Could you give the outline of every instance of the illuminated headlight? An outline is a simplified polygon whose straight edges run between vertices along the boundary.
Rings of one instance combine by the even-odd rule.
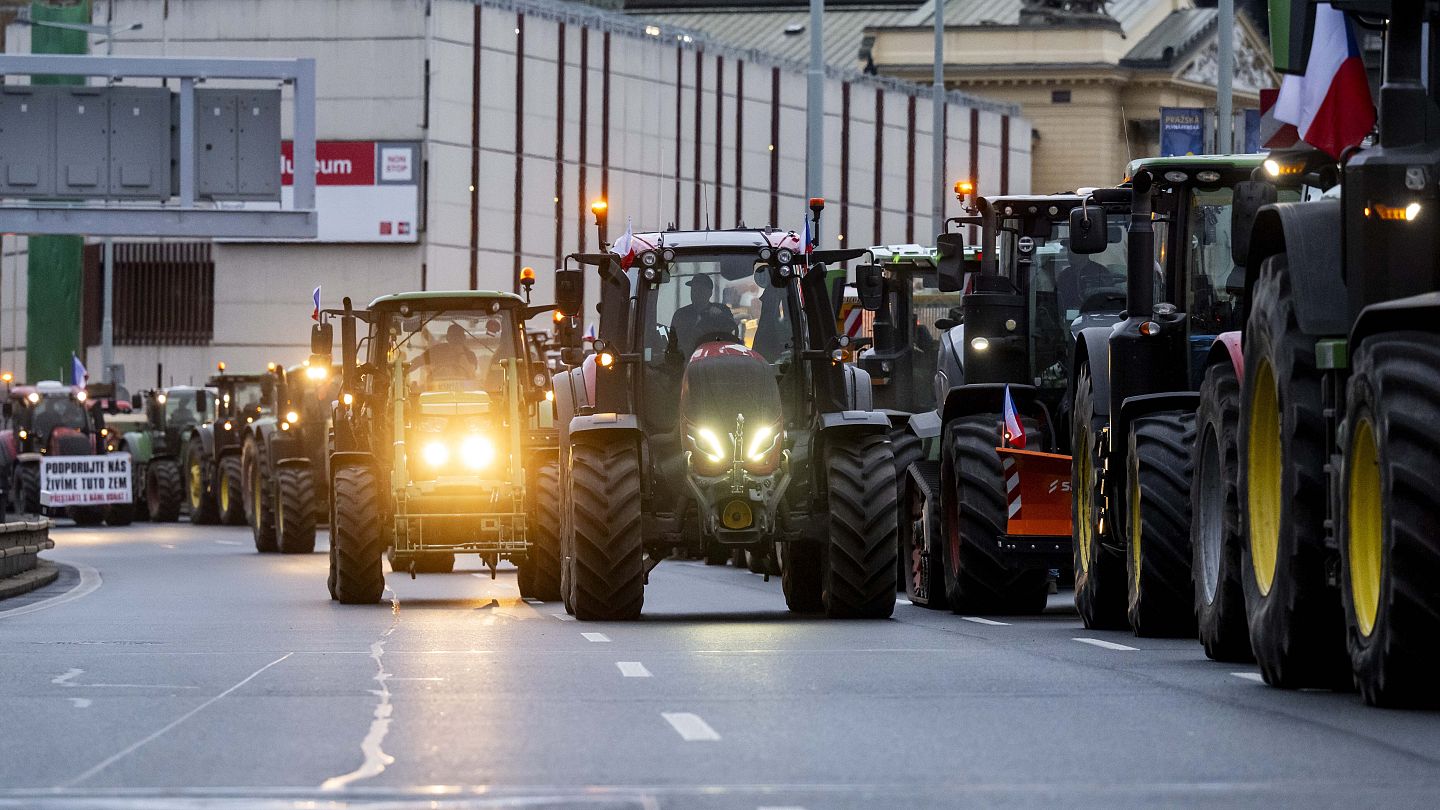
[[[32,404],[38,403],[40,399],[40,395],[35,392],[31,392],[27,397],[28,401]]]
[[[462,460],[468,468],[475,470],[481,470],[491,465],[495,459],[496,453],[493,443],[487,438],[475,434],[467,437],[462,441],[460,449]]]
[[[1277,177],[1282,173],[1282,168],[1279,162],[1273,159],[1266,158],[1263,163],[1266,173],[1273,177]]]
[[[442,441],[430,441],[423,446],[422,451],[422,457],[427,464],[433,467],[443,466],[449,459],[449,450]]]
[[[285,421],[291,423],[299,422],[298,421],[300,417],[297,411],[291,410],[286,413],[285,417]]]
[[[990,342],[986,337],[980,336],[972,339],[970,343],[972,348],[977,351],[985,351],[989,348]]]
[[[696,434],[692,436],[692,440],[698,449],[708,458],[712,461],[718,463],[726,461],[729,454],[727,449],[715,432],[707,428],[702,427],[697,429]]]
[[[747,456],[749,461],[754,462],[762,461],[769,453],[776,443],[778,436],[772,427],[760,427],[754,434],[747,449]]]
[[[162,405],[167,402],[167,396],[163,393],[159,393],[156,398],[157,402]]]
[[[233,423],[227,420],[223,425],[224,430],[229,431],[233,429]]]
[[[1414,221],[1419,215],[1421,211],[1421,204],[1418,202],[1411,202],[1405,207],[1404,212],[1406,221]]]
[[[325,379],[328,375],[329,370],[323,366],[317,366],[311,365],[306,370],[306,376],[312,380],[320,380]]]
[[[76,400],[80,402],[85,402],[87,399],[87,395],[85,391],[78,391],[75,395]],[[1416,206],[1418,211],[1418,204],[1411,204]]]
[[[28,433],[25,429],[21,429],[18,433],[20,440],[24,440],[28,438]]]

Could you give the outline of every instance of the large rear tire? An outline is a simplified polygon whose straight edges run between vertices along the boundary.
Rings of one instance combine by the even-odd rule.
[[[146,465],[146,502],[149,519],[154,522],[174,522],[178,520],[184,498],[184,484],[179,462],[171,458],[155,458]]]
[[[1035,614],[1042,613],[1048,600],[1048,571],[1040,568],[1018,567],[1003,559],[999,545],[1008,528],[1007,490],[1000,454],[995,451],[1001,440],[1000,414],[984,413],[963,416],[946,425],[942,449],[942,520],[945,548],[944,570],[946,599],[953,611],[960,613]]]
[[[521,587],[521,596],[548,602],[560,600],[560,502],[559,491],[560,483],[558,461],[547,461],[537,469],[531,483],[532,493],[529,530],[530,548],[528,557],[521,566],[521,577],[517,577],[526,587]]]
[[[278,507],[275,514],[277,539],[279,552],[289,554],[308,554],[314,551],[316,538],[317,506],[316,487],[310,465],[291,464],[280,467],[277,473]]]
[[[1198,635],[1208,657],[1215,661],[1238,662],[1253,661],[1246,618],[1240,558],[1243,539],[1239,531],[1238,466],[1239,383],[1232,363],[1223,361],[1208,368],[1200,390],[1190,499],[1193,511],[1191,529],[1193,592]]]
[[[189,506],[189,515],[191,523],[199,525],[211,525],[219,522],[219,511],[215,492],[214,482],[207,480],[206,469],[206,458],[202,442],[197,435],[187,445],[185,458],[186,468],[185,476]]]
[[[1287,257],[1282,254],[1265,259],[1255,286],[1245,340],[1245,378],[1241,393],[1240,440],[1240,503],[1245,544],[1242,549],[1242,572],[1252,648],[1266,683],[1283,688],[1317,687],[1344,688],[1352,681],[1345,648],[1343,610],[1327,583],[1325,537],[1326,490],[1321,376],[1315,364],[1315,339],[1301,332],[1292,301]]]
[[[823,599],[826,612],[830,618],[879,619],[893,615],[897,588],[895,583],[897,535],[896,485],[894,479],[895,462],[888,438],[881,435],[838,436],[831,440],[826,452],[828,497],[829,543]]]
[[[67,514],[78,526],[87,527],[100,525],[104,520],[106,513],[106,508],[101,506],[73,506],[66,509]]]
[[[1435,374],[1440,365],[1440,348],[1433,334],[1403,332],[1367,338],[1357,352],[1348,391],[1342,510],[1338,533],[1347,646],[1356,685],[1367,704],[1390,707],[1435,706],[1440,700],[1434,642],[1440,635],[1440,605],[1435,596],[1440,576],[1440,537],[1435,530],[1440,493],[1434,472],[1440,468],[1440,440],[1433,427],[1440,410],[1440,385]]]
[[[38,462],[18,462],[14,487],[16,511],[26,514],[38,515],[41,511],[40,498],[40,474]]]
[[[634,444],[627,440],[609,440],[604,442],[575,444],[571,454],[571,493],[573,508],[573,581],[572,602],[576,618],[582,620],[633,620],[640,616],[644,598],[644,552],[641,519],[640,456]]]
[[[897,523],[902,529],[906,521],[905,507],[906,503],[906,482],[910,465],[924,457],[924,449],[922,440],[909,430],[908,423],[891,428],[890,435],[897,486]],[[905,591],[907,582],[911,575],[911,559],[904,544],[903,532],[897,535],[897,591]]]
[[[1129,524],[1127,617],[1137,637],[1182,637],[1194,635],[1193,586],[1191,574],[1190,515],[1191,464],[1195,414],[1186,412],[1164,412],[1140,416],[1131,423],[1128,447],[1129,462],[1126,511]]]
[[[380,488],[374,471],[368,467],[353,466],[337,469],[334,479],[335,519],[332,541],[336,546],[332,560],[336,598],[343,604],[373,604],[380,601],[385,585],[381,559],[389,543],[387,527],[383,525]]]
[[[1071,415],[1072,457],[1072,525],[1076,606],[1085,628],[1101,630],[1123,629],[1127,626],[1126,605],[1126,565],[1124,556],[1111,541],[1110,533],[1115,527],[1115,521],[1105,514],[1102,481],[1103,457],[1101,443],[1102,432],[1108,425],[1108,418],[1096,412],[1097,403],[1089,366],[1082,365],[1076,377],[1075,400]]]
[[[256,552],[271,553],[279,550],[278,538],[275,527],[274,504],[266,476],[268,465],[264,446],[258,440],[251,438],[245,441],[241,454],[245,483],[243,491],[245,513],[252,532]]]
[[[782,590],[789,611],[799,613],[816,613],[824,609],[823,593],[826,546],[812,542],[791,542],[785,544],[780,561]]]
[[[248,519],[244,504],[244,480],[242,460],[239,455],[232,453],[220,459],[217,503],[220,521],[225,525],[232,526],[247,525]]]

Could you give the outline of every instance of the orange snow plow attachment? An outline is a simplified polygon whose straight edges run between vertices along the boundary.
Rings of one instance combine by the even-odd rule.
[[[1007,494],[1008,520],[1006,534],[1012,538],[1063,538],[1068,541],[1071,535],[1071,456],[1007,448],[996,448],[1001,461]]]

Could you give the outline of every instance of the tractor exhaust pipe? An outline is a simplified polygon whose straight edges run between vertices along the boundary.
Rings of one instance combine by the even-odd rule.
[[[1139,171],[1132,180],[1131,191],[1131,225],[1128,239],[1127,314],[1132,319],[1141,314],[1149,315],[1153,313],[1155,291],[1154,287],[1155,241],[1151,207],[1150,193],[1153,183],[1153,177],[1149,171]]]
[[[352,301],[349,297],[344,297],[343,302],[344,315],[341,320],[342,380],[342,390],[348,391],[352,390],[355,383],[356,356],[355,323]]]

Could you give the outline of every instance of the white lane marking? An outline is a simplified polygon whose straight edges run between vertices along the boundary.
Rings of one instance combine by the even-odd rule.
[[[163,548],[170,549],[175,549],[177,545],[171,544],[161,544],[162,549]]]
[[[74,708],[80,709],[87,708],[92,705],[92,700],[88,698],[67,698],[72,703]]]
[[[652,677],[651,672],[644,666],[642,662],[620,661],[615,664],[624,677],[634,677],[645,678]]]
[[[242,545],[241,541],[227,540],[215,540],[215,544],[237,546]]]
[[[564,613],[558,613],[554,614],[550,614],[560,621],[574,621],[575,617],[571,615]]]
[[[387,678],[389,682],[408,681],[431,682],[442,682],[446,679],[442,677],[392,677]]]
[[[74,678],[85,671],[79,668],[71,668],[65,673],[52,679],[50,683],[70,687],[80,686],[70,681]]]
[[[1072,639],[1075,641],[1110,650],[1125,651],[1138,651],[1138,648],[1094,638],[1086,638],[1082,637]]]
[[[545,601],[531,597],[526,597],[521,600],[528,604],[533,605],[543,605]]]
[[[370,691],[380,698],[374,710],[371,725],[361,743],[362,763],[355,769],[348,773],[326,779],[319,788],[324,791],[337,791],[345,788],[354,781],[371,778],[383,772],[387,766],[394,763],[395,759],[384,751],[382,745],[388,732],[393,712],[388,685],[391,674],[386,671],[383,659],[386,640],[397,628],[393,621],[391,627],[382,635],[381,639],[371,645],[371,657],[375,661],[376,673],[373,679],[379,684],[379,688]]]
[[[1263,684],[1264,682],[1263,676],[1257,672],[1232,672],[1231,675],[1235,677]]]
[[[0,612],[0,619],[10,618],[58,606],[84,597],[95,591],[104,583],[99,571],[89,566],[79,563],[66,563],[76,568],[80,574],[80,582],[69,591],[39,602]]]
[[[603,633],[593,632],[582,632],[581,635],[588,641],[595,643],[606,643],[612,640]]]
[[[89,779],[130,754],[177,727],[189,719],[215,703],[238,690],[271,668],[289,658],[293,653],[286,654],[261,667],[240,681],[177,718],[151,734],[91,767],[73,779],[63,784],[62,787],[73,787]]]
[[[910,599],[898,598],[894,601],[899,605],[913,605],[913,603]]]
[[[685,741],[717,741],[721,739],[719,734],[700,717],[696,714],[683,712],[663,712],[662,716]]]
[[[988,626],[1010,626],[1009,623],[989,619],[981,617],[968,616],[961,616],[957,617],[965,621]]]

